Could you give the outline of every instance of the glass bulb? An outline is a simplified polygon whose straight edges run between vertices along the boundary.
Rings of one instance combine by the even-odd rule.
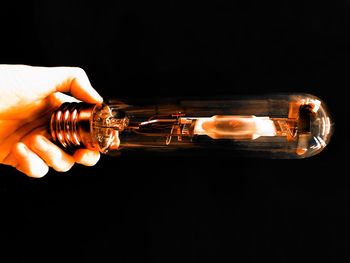
[[[101,104],[94,105],[83,103],[65,103],[57,110],[52,115],[50,127],[53,140],[65,148],[75,148],[84,147],[104,153],[112,153],[129,150],[142,150],[163,151],[183,149],[216,150],[222,152],[274,158],[303,158],[312,156],[322,151],[329,142],[333,129],[333,124],[325,104],[317,97],[307,94],[282,94],[253,97],[247,97],[224,99],[195,100],[191,99],[164,99],[160,102],[148,101],[131,102],[127,103],[114,100]]]

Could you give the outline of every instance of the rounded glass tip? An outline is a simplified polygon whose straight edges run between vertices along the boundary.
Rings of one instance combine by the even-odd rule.
[[[297,127],[298,131],[297,146],[296,152],[301,158],[306,157],[310,157],[319,153],[328,145],[334,131],[334,123],[331,117],[328,109],[324,102],[320,99],[312,95],[308,95],[304,97],[297,96],[296,100],[295,107],[299,108]]]

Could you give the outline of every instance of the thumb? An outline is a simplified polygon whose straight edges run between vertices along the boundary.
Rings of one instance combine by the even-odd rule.
[[[51,69],[56,72],[53,73],[61,77],[61,81],[56,87],[56,91],[60,92],[69,93],[77,99],[89,103],[100,103],[104,100],[92,86],[84,70],[80,68],[76,67],[57,67]]]

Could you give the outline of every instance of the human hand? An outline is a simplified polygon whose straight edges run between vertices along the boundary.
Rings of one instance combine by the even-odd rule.
[[[45,175],[51,167],[57,171],[63,172],[67,171],[76,163],[78,163],[89,166],[96,164],[100,156],[99,152],[92,151],[87,149],[80,149],[75,151],[73,155],[69,155],[49,140],[50,136],[47,130],[47,126],[53,111],[64,102],[68,102],[80,100],[89,103],[99,103],[103,100],[99,94],[93,89],[85,72],[81,68],[69,67],[35,67],[24,65],[0,65],[0,163],[12,166],[29,176],[34,177],[41,177]],[[68,93],[73,96],[66,95],[62,93]]]

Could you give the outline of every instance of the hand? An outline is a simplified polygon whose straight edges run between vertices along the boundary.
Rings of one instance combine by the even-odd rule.
[[[35,67],[23,65],[0,65],[0,163],[12,166],[29,176],[34,177],[41,177],[45,175],[51,167],[57,171],[63,172],[67,171],[76,163],[74,162],[89,166],[96,164],[100,157],[99,152],[95,152],[87,149],[79,149],[73,155],[69,155],[49,140],[50,136],[48,133],[47,128],[52,112],[64,102],[80,100],[89,103],[98,103],[102,102],[102,98],[92,87],[86,74],[81,68],[67,67]],[[73,97],[63,94],[63,93],[70,93]]]

